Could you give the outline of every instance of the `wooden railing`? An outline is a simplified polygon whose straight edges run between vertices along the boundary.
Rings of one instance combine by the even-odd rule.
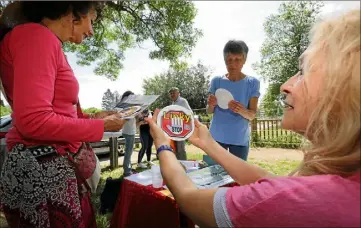
[[[250,122],[251,137],[250,138],[251,145],[257,147],[270,147],[293,148],[299,148],[302,142],[302,137],[295,133],[288,130],[281,129],[281,125],[282,119],[259,119],[255,118],[254,120]],[[209,128],[211,122],[202,122]]]
[[[117,168],[119,164],[118,165],[118,160],[119,156],[124,156],[124,153],[119,153],[118,150],[119,149],[118,146],[120,145],[124,145],[125,143],[125,139],[123,138],[114,137],[110,137],[108,141],[104,141],[96,142],[91,143],[92,148],[96,149],[97,148],[102,148],[106,147],[109,148],[110,156],[110,166],[113,170],[113,168]],[[137,135],[136,135],[134,144],[139,144],[140,142],[140,137]]]

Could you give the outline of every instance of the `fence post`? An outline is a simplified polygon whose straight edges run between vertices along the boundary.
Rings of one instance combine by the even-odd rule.
[[[110,158],[110,165],[111,169],[114,169],[118,167],[118,138],[116,137],[110,137],[109,140]]]
[[[253,119],[251,123],[251,140],[253,143],[258,141],[257,128],[257,117]]]

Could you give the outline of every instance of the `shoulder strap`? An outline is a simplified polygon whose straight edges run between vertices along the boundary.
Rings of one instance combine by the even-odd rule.
[[[79,98],[76,106],[77,106],[77,113],[82,115],[83,113],[80,105]]]

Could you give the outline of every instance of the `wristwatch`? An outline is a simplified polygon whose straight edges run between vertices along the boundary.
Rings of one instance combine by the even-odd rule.
[[[162,146],[158,147],[157,152],[157,157],[160,152],[165,150],[173,152],[173,149],[168,145],[160,145]]]

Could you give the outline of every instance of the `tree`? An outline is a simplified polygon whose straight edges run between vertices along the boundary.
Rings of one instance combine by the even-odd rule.
[[[270,85],[261,103],[265,109],[265,115],[275,115],[277,111],[275,101],[280,92],[280,86],[291,76],[297,73],[299,69],[299,58],[308,46],[309,42],[308,36],[310,29],[315,22],[317,16],[323,6],[323,3],[318,1],[291,1],[287,2],[281,3],[277,14],[270,15],[266,20],[264,24],[264,29],[266,36],[266,38],[261,48],[261,61],[253,65],[253,68],[262,76],[264,80],[268,81]]]
[[[211,72],[208,68],[199,62],[197,65],[191,66],[188,68],[170,68],[168,71],[155,76],[149,79],[144,79],[142,87],[146,95],[160,95],[156,102],[150,107],[151,109],[158,108],[162,108],[171,104],[171,102],[168,91],[172,87],[178,87],[180,90],[181,96],[187,99],[192,109],[200,109],[206,107],[207,98],[208,94],[209,80]]]
[[[117,104],[119,103],[121,99],[121,95],[116,91],[112,92],[111,91],[110,89],[106,89],[108,90],[103,94],[102,101],[102,108],[105,110],[113,110],[116,105]]]
[[[124,52],[128,49],[137,45],[141,45],[144,41],[151,40],[155,44],[156,48],[150,51],[149,57],[152,59],[169,60],[171,64],[177,65],[181,57],[188,57],[197,41],[202,35],[201,31],[193,27],[193,22],[197,12],[193,2],[185,0],[177,1],[106,1],[102,16],[102,20],[94,25],[95,33],[94,37],[87,40],[81,45],[67,45],[65,51],[76,52],[78,59],[77,63],[81,65],[89,65],[94,62],[98,63],[94,71],[97,75],[103,75],[110,79],[116,79],[120,71],[123,66],[120,61],[125,59]]]
[[[125,58],[124,53],[127,49],[140,45],[145,41],[151,40],[155,45],[155,49],[150,51],[149,57],[152,59],[169,60],[172,65],[178,66],[181,58],[189,56],[198,39],[202,36],[202,32],[198,29],[194,28],[194,19],[197,13],[196,9],[193,2],[188,0],[168,1],[149,1],[104,1],[104,6],[100,20],[94,24],[94,28],[95,32],[94,36],[85,40],[82,45],[73,45],[68,43],[64,46],[64,50],[68,52],[75,52],[78,59],[76,64],[83,65],[97,64],[94,71],[97,75],[103,75],[110,79],[115,80],[123,66],[121,62]],[[0,12],[10,2],[0,1]]]
[[[102,108],[105,110],[110,110],[114,109],[115,105],[116,105],[115,103],[115,99],[113,93],[109,90],[111,89],[107,89],[107,90],[104,94],[102,98]]]

